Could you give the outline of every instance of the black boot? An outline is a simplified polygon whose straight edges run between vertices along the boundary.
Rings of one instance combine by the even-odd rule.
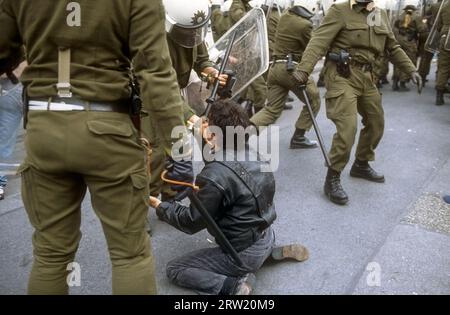
[[[316,141],[312,141],[305,137],[305,130],[303,129],[299,129],[297,128],[294,133],[294,134],[291,139],[290,144],[290,149],[310,149],[315,148],[317,147],[317,143]]]
[[[355,161],[351,169],[350,174],[353,177],[362,178],[371,181],[379,183],[384,183],[385,181],[384,175],[378,173],[373,169],[372,169],[367,161],[363,161],[355,160]]]
[[[340,178],[340,173],[330,168],[328,170],[324,187],[324,192],[327,197],[334,203],[339,205],[343,205],[347,204],[349,200],[348,196],[344,190],[341,185]]]
[[[381,80],[381,84],[386,85],[384,84],[389,84],[390,83],[387,78],[388,77],[384,76],[382,78],[381,76],[380,82]]]
[[[438,106],[444,105],[444,92],[441,90],[437,90],[436,95],[436,103],[434,103]]]
[[[408,92],[411,90],[406,86],[406,82],[404,81],[400,81],[399,91],[402,92]]]
[[[393,91],[399,91],[398,79],[394,78],[393,81],[393,85],[392,87]]]

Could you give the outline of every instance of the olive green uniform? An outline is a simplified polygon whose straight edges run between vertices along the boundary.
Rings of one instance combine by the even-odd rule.
[[[214,43],[230,29],[232,25],[231,18],[228,11],[226,12],[222,12],[220,8],[220,6],[213,6],[212,9],[211,21],[211,25]]]
[[[267,85],[262,75],[253,81],[241,94],[241,97],[245,99],[249,99],[253,101],[253,106],[255,107],[255,111],[258,111],[263,108],[266,102],[267,98]],[[233,0],[232,4],[230,8],[230,13],[231,20],[233,25],[241,19],[246,13],[252,9],[248,1],[242,0]]]
[[[408,17],[406,13],[402,13],[399,18],[395,21],[394,26],[394,33],[397,40],[401,46],[412,62],[416,65],[417,61],[418,53],[418,42],[419,38],[426,30],[425,24],[422,22],[422,18],[415,11],[411,16],[411,22],[406,26],[404,20]],[[394,66],[394,80],[398,80],[404,82],[409,81],[410,78],[409,73],[405,73],[400,70],[398,66]]]
[[[214,63],[209,60],[209,55],[205,43],[203,43],[193,48],[186,48],[176,44],[170,37],[167,37],[170,55],[174,69],[175,69],[179,86],[182,90],[187,87],[192,68],[200,76],[203,69],[214,66]],[[161,179],[161,175],[165,168],[165,162],[167,154],[163,150],[158,129],[154,128],[155,123],[145,123],[145,126],[151,128],[147,132],[152,149],[151,168],[150,195],[154,196],[158,196],[162,191],[164,199],[174,197],[176,193],[170,189],[170,185],[165,183]],[[184,118],[186,122],[195,114],[188,104],[184,103]]]
[[[305,102],[303,94],[296,86],[291,73],[287,69],[286,55],[292,54],[297,61],[301,60],[301,56],[311,37],[312,27],[311,21],[292,12],[288,11],[281,16],[278,26],[274,47],[273,64],[270,68],[268,82],[268,104],[260,111],[253,116],[250,120],[257,126],[267,126],[274,123],[280,116],[283,110],[289,91],[293,91],[299,99]],[[320,97],[319,92],[311,77],[307,84],[307,90],[315,116],[319,112],[320,106]],[[296,129],[309,130],[312,126],[312,122],[308,111],[305,106],[296,123]]]
[[[276,8],[273,8],[268,20],[267,23],[268,40],[269,46],[269,57],[271,61],[273,53],[276,38],[276,34],[278,25],[280,20],[280,16]]]
[[[438,68],[436,86],[436,90],[445,91],[450,77],[450,51],[444,48],[445,43],[449,34],[450,24],[450,1],[446,1],[441,10],[440,16],[438,18],[438,29],[440,32],[441,38],[438,61]]]
[[[322,23],[315,32],[304,53],[301,61],[297,69],[311,74],[318,60],[329,51],[338,53],[345,48],[352,56],[352,62],[350,68],[351,74],[349,78],[345,78],[338,74],[336,64],[329,60],[326,64],[325,76],[327,117],[333,121],[337,128],[329,155],[333,170],[341,172],[348,162],[355,139],[357,130],[357,113],[361,114],[364,127],[361,131],[356,154],[357,159],[363,161],[372,161],[375,157],[375,150],[383,135],[384,127],[384,115],[381,100],[381,96],[377,89],[370,70],[379,55],[384,51],[389,53],[391,61],[407,73],[412,73],[416,70],[413,64],[397,42],[391,29],[386,12],[381,10],[381,25],[375,26],[368,26],[367,19],[369,12],[352,2],[349,1],[333,5],[327,13]]]
[[[434,55],[432,52],[425,50],[425,44],[428,37],[430,33],[429,33],[436,19],[441,3],[441,2],[431,4],[426,13],[428,31],[421,34],[420,42],[421,42],[419,50],[421,58],[418,71],[422,78],[425,80],[429,73],[430,72],[431,64]]]
[[[78,99],[86,106],[114,104],[123,111],[95,111],[94,107],[90,110],[68,111],[40,110],[29,112],[25,145],[27,156],[21,167],[23,201],[31,223],[35,229],[33,237],[34,259],[27,292],[34,294],[68,294],[67,273],[68,265],[74,261],[80,238],[81,204],[88,188],[94,210],[102,224],[112,264],[112,291],[116,294],[141,294],[156,293],[156,287],[150,241],[145,229],[145,220],[148,209],[148,183],[144,158],[144,150],[139,141],[139,135],[128,114],[130,94],[128,70],[132,59],[141,90],[144,107],[158,123],[164,148],[170,150],[172,128],[183,123],[182,102],[170,60],[164,29],[164,10],[160,0],[80,0],[69,4],[65,1],[49,1],[3,0],[0,11],[0,23],[2,30],[0,41],[0,61],[11,58],[22,44],[26,43],[28,67],[22,77],[30,101],[42,99],[56,102],[58,75],[58,47],[65,47],[71,50],[70,73],[73,97],[64,99],[68,105]]]

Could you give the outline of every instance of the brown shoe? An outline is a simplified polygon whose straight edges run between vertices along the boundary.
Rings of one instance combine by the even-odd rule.
[[[282,260],[288,259],[292,259],[296,260],[300,262],[305,261],[309,258],[309,253],[306,247],[303,246],[299,244],[292,244],[285,246],[277,247],[272,250],[271,257],[275,260],[281,261]]]

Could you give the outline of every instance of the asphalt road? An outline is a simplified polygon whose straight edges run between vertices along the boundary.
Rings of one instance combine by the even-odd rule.
[[[289,150],[288,145],[301,104],[295,100],[293,110],[284,112],[277,124],[280,128],[280,165],[276,173],[277,184],[276,203],[278,218],[274,225],[278,244],[300,242],[309,248],[311,256],[305,263],[288,262],[264,266],[257,274],[256,294],[450,294],[450,206],[443,203],[440,196],[450,190],[450,98],[446,98],[447,105],[439,107],[434,105],[434,74],[421,96],[414,92],[398,93],[385,86],[383,92],[386,126],[385,135],[377,151],[377,161],[372,165],[386,176],[386,184],[372,183],[349,177],[350,164],[342,174],[343,185],[350,197],[350,203],[343,207],[332,204],[324,196],[322,190],[326,170],[319,150]],[[31,229],[21,201],[19,178],[13,178],[7,189],[7,198],[0,203],[0,294],[25,294],[32,259]],[[83,205],[82,238],[76,260],[81,266],[81,286],[70,289],[72,294],[111,294],[111,268],[103,234],[87,198]],[[190,237],[162,222],[150,211],[151,222],[153,229],[152,246],[156,259],[159,294],[186,294],[193,293],[170,284],[165,275],[165,263],[183,253],[211,245],[207,240],[208,236],[204,231]],[[323,107],[318,118],[326,144],[330,146],[335,127],[325,116]],[[16,159],[23,157],[23,140],[17,144]]]

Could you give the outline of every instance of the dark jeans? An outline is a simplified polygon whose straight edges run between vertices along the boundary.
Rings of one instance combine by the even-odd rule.
[[[175,259],[169,262],[166,270],[168,278],[174,283],[180,286],[192,289],[201,294],[217,295],[218,294],[230,294],[234,284],[241,277],[248,273],[255,273],[263,264],[270,255],[274,246],[275,240],[275,236],[273,230],[269,227],[265,232],[262,238],[248,248],[238,253],[245,266],[243,267],[238,266],[229,255],[224,253],[219,247],[197,250]],[[229,289],[222,290],[226,282]]]

